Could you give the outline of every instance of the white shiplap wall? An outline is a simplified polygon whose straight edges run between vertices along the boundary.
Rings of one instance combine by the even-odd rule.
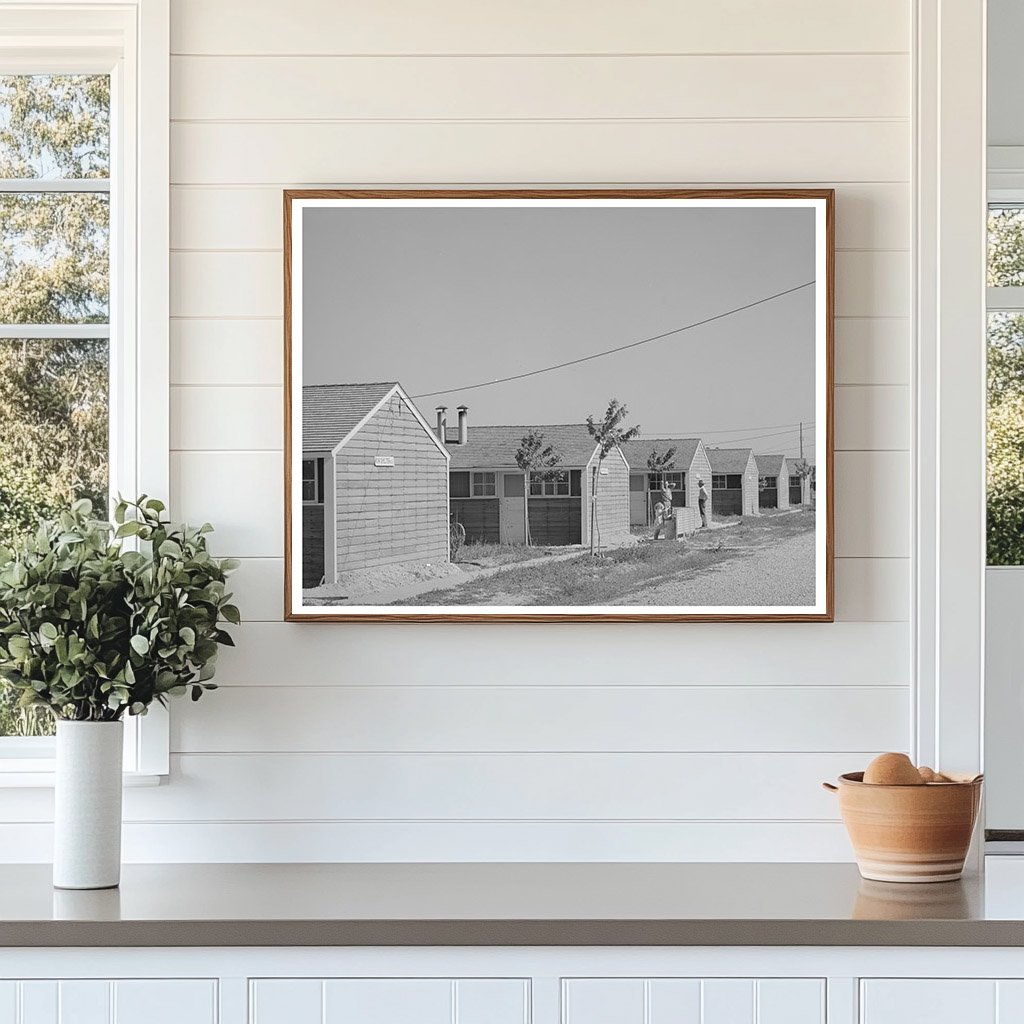
[[[847,859],[848,846],[821,780],[862,766],[874,752],[909,746],[910,614],[910,0],[748,0],[484,4],[471,0],[363,4],[315,0],[172,0],[172,496],[175,514],[215,521],[218,550],[244,558],[236,591],[248,620],[218,673],[222,690],[174,713],[171,784],[127,793],[129,859]],[[524,626],[341,626],[281,623],[282,519],[280,190],[286,186],[381,184],[681,183],[834,186],[838,189],[836,465],[837,624]],[[43,830],[50,806],[38,794],[20,794],[5,817]]]

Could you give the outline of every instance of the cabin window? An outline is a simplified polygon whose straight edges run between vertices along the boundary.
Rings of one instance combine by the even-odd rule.
[[[775,489],[777,482],[777,476],[765,476],[760,478],[759,483],[760,489]]]
[[[789,483],[790,487],[797,487],[801,486],[801,477],[798,475],[789,475]]]
[[[470,496],[470,476],[469,472],[463,471],[451,472],[449,480],[451,498],[466,498]]]
[[[712,474],[712,489],[739,489],[742,485],[742,479],[741,474]]]
[[[494,497],[496,494],[496,474],[493,472],[474,472],[472,475],[472,497]]]
[[[571,490],[570,472],[564,471],[558,471],[536,472],[531,474],[530,483],[530,496],[570,496]]]
[[[685,474],[681,472],[653,472],[648,474],[648,489],[652,491],[661,490],[666,484],[672,488],[682,490],[684,484]]]
[[[324,504],[324,459],[302,459],[302,500],[304,504]]]

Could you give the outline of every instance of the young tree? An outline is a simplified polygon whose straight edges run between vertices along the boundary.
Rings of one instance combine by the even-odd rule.
[[[647,467],[649,475],[655,476],[663,480],[662,474],[669,472],[675,468],[674,458],[677,448],[670,447],[665,451],[659,454],[656,449],[652,449],[647,459]],[[650,485],[644,499],[648,502],[647,515],[650,523]]]
[[[526,544],[531,545],[532,541],[529,523],[529,510],[530,478],[533,473],[543,473],[552,469],[560,463],[561,456],[552,445],[544,445],[544,434],[534,428],[521,438],[520,446],[515,455],[515,461],[524,474],[524,523]]]
[[[794,475],[800,476],[801,482],[801,499],[803,500],[806,494],[807,501],[810,501],[814,492],[811,487],[811,482],[814,478],[815,468],[813,464],[804,459],[798,459],[793,463]]]
[[[590,554],[594,555],[597,526],[597,510],[600,470],[606,457],[619,446],[637,437],[641,431],[639,425],[625,428],[623,424],[628,414],[628,408],[612,397],[602,419],[597,420],[590,414],[587,418],[587,427],[598,448],[598,462],[593,471],[590,522]]]

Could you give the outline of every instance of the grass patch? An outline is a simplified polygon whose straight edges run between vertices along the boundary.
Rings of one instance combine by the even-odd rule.
[[[586,553],[564,560],[512,567],[444,592],[442,603],[446,605],[489,605],[512,604],[527,606],[580,606],[609,604],[636,588],[701,570],[727,559],[737,557],[737,552],[689,547],[685,542],[641,545],[615,549],[593,557]],[[409,600],[395,603],[405,606],[435,605],[439,602],[437,593],[426,593]]]
[[[455,559],[455,564],[474,564],[484,566],[508,565],[537,559],[549,555],[563,553],[568,549],[561,547],[546,547],[478,542],[469,542],[460,548]]]

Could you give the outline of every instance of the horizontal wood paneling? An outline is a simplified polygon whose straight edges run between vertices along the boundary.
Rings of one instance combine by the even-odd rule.
[[[268,249],[279,251],[282,244],[282,186],[253,186],[177,185],[171,191],[171,246],[176,249]],[[906,249],[909,244],[909,190],[906,184],[851,183],[843,186],[837,193],[837,247],[855,249]],[[794,187],[816,188],[831,187],[832,181],[792,183]],[[777,183],[747,182],[753,187],[777,187]]]
[[[314,752],[621,751],[732,752],[808,750],[833,751],[899,748],[907,733],[909,704],[903,687],[676,686],[562,687],[553,682],[544,688],[453,686],[428,687],[378,686],[289,686],[288,704],[309,714],[280,715],[281,691],[265,687],[225,686],[197,704],[179,706],[173,718],[172,752]]]
[[[171,129],[171,183],[235,184],[376,182],[380,183],[597,182],[651,182],[716,181],[723,184],[770,180],[782,183],[808,180],[906,182],[909,176],[908,124],[897,121],[792,121],[670,122],[652,121],[365,123],[175,123]]]
[[[335,2],[331,0],[296,0],[285,8],[274,0],[250,0],[242,11],[236,0],[176,0],[172,22],[173,53],[495,53],[527,53],[804,52],[906,51],[910,44],[910,6],[893,0],[836,0],[823,7],[819,0],[787,0],[783,6],[752,0],[720,0],[712,16],[669,0],[624,6],[609,0],[571,0],[554,5],[534,0],[507,7],[482,6],[472,0],[445,0],[425,6],[415,0],[394,0],[385,5]]]
[[[845,318],[835,321],[835,375],[837,384],[909,385],[912,344],[909,319]]]
[[[454,650],[460,667],[484,664],[487,671],[473,672],[466,681],[478,686],[546,686],[552,679],[561,685],[637,685],[650,682],[646,669],[653,651],[670,650],[674,659],[685,658],[685,679],[707,685],[819,685],[908,685],[910,632],[906,623],[838,623],[825,627],[812,623],[733,624],[701,623],[624,625],[580,624],[560,628],[539,624],[465,626],[457,624],[330,625],[280,622],[244,624],[238,647],[221,651],[217,680],[225,684],[280,686],[303,682],[326,686],[352,684],[440,685],[452,682]]]
[[[171,448],[175,450],[283,450],[284,440],[283,413],[283,392],[281,387],[228,387],[207,386],[203,387],[171,387]]]
[[[219,555],[278,556],[283,555],[283,455],[279,452],[199,452],[179,453],[171,451],[171,511],[174,516],[193,523],[212,522],[217,527],[210,540],[211,548]]]
[[[905,386],[842,386],[835,390],[835,448],[841,451],[907,451],[910,445],[910,399],[909,388]]]
[[[835,554],[841,557],[904,558],[910,556],[910,461],[908,452],[857,452],[850,451],[835,453]]]
[[[202,318],[251,316],[280,317],[283,309],[281,256],[275,252],[226,252],[190,251],[173,253],[171,257],[171,307],[173,315]],[[867,317],[872,316],[905,317],[909,311],[909,254],[902,251],[873,251],[855,250],[837,253],[836,309],[838,315],[844,317]]]
[[[839,862],[851,860],[850,845],[842,822],[629,822],[498,822],[487,820],[479,822],[139,822],[124,825],[123,858],[130,863],[205,862],[221,863],[336,862],[340,857],[355,862],[522,860],[541,862],[601,860],[703,862],[714,860],[730,862],[770,861]],[[53,825],[39,822],[13,825],[0,823],[0,864],[51,861]]]
[[[172,320],[170,330],[170,385],[232,386],[281,385],[283,381],[283,325],[280,319],[268,320]]]
[[[908,64],[904,55],[861,54],[840,56],[653,56],[644,60],[620,56],[538,57],[391,58],[339,57],[179,57],[172,59],[171,100],[173,120],[344,120],[449,118],[543,120],[558,118],[776,118],[905,117],[909,101]]]
[[[660,819],[731,820],[836,819],[838,812],[834,797],[816,783],[868,762],[878,751],[857,753],[802,753],[762,754],[711,753],[487,754],[387,754],[173,755],[170,762],[176,785],[125,793],[125,820],[229,821],[358,819],[362,820],[591,819],[609,820]]]

